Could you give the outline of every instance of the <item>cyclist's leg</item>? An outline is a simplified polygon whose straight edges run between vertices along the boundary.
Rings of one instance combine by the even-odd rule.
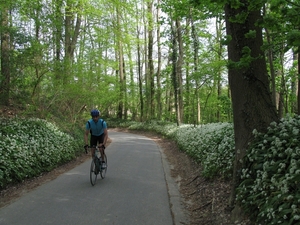
[[[93,159],[95,155],[95,150],[94,146],[98,145],[97,144],[97,136],[95,136],[91,135],[90,141],[91,151],[91,155]]]
[[[98,137],[98,141],[99,145],[101,145],[102,147],[104,139],[104,134],[103,134]],[[98,149],[100,150],[101,158],[104,159],[104,149],[105,148],[101,147]]]

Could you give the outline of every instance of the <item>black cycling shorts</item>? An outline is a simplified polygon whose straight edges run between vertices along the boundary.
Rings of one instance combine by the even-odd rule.
[[[103,143],[105,134],[104,133],[99,136],[97,136],[91,135],[90,142],[90,146],[95,146],[99,143]]]

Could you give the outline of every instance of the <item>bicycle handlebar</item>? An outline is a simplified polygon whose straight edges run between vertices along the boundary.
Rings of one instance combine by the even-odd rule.
[[[87,155],[87,149],[92,149],[93,148],[97,149],[101,148],[105,149],[105,145],[97,146],[99,145],[95,146],[91,146],[85,145],[84,148]]]

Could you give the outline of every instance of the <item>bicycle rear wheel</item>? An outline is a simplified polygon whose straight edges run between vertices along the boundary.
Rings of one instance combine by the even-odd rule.
[[[104,159],[106,166],[105,168],[102,168],[101,166],[100,174],[102,179],[104,179],[106,175],[107,168],[108,164],[107,163],[107,158],[105,154],[104,155]],[[101,165],[102,166],[102,162]]]
[[[95,160],[98,160],[96,159],[92,159],[90,170],[90,181],[93,187],[96,184],[97,178],[99,172],[98,168],[95,163]]]

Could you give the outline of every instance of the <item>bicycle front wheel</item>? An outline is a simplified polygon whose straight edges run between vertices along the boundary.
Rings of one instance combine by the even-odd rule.
[[[96,183],[97,179],[97,177],[99,172],[97,167],[95,163],[95,159],[93,159],[91,163],[90,172],[90,181],[93,187]]]
[[[100,174],[102,179],[104,179],[106,175],[108,163],[107,165],[107,158],[105,154],[104,153],[104,156],[105,166],[106,164],[105,168],[101,168]],[[102,167],[102,162],[101,165]]]

